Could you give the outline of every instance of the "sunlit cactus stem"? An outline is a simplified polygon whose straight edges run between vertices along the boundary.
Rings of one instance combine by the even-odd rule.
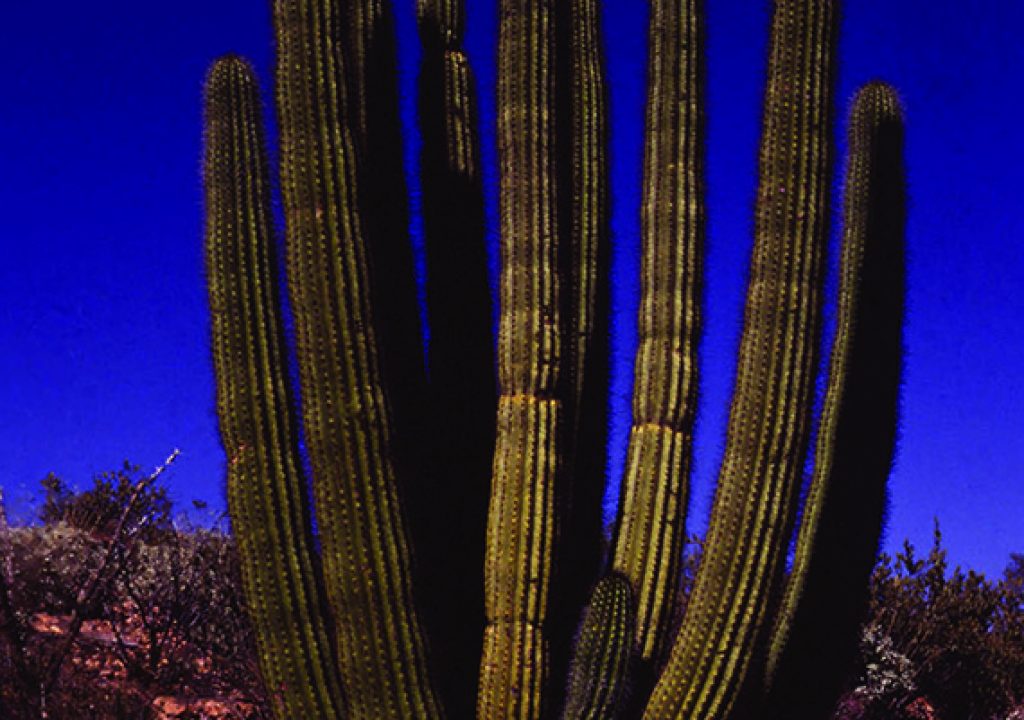
[[[563,464],[562,437],[564,403],[559,394],[564,364],[561,282],[558,271],[559,241],[555,143],[555,15],[553,3],[524,0],[503,0],[500,4],[497,144],[502,172],[499,197],[502,266],[500,280],[501,309],[498,342],[499,397],[485,564],[485,608],[487,617],[476,714],[481,718],[538,718],[543,714],[548,673],[547,622],[555,537],[557,533],[556,487]]]
[[[633,417],[613,552],[613,565],[636,585],[638,610],[637,629],[641,668],[644,682],[663,665],[673,639],[670,632],[671,611],[678,601],[697,388],[697,351],[700,322],[701,266],[704,240],[702,75],[703,37],[699,0],[655,0],[651,7],[647,118],[641,222],[641,291],[633,401]]]
[[[257,84],[249,64],[236,57],[226,57],[214,63],[206,82],[204,183],[206,192],[206,258],[220,433],[228,459],[227,492],[233,531],[238,540],[242,579],[257,642],[260,666],[273,709],[279,718],[314,717],[332,720],[346,717],[343,693],[336,674],[309,524],[309,511],[289,393],[283,324],[278,307],[277,280],[268,173]]]
[[[289,298],[295,314],[295,334],[306,445],[312,470],[326,589],[336,633],[338,663],[346,697],[354,717],[393,718],[433,718],[441,714],[428,671],[424,640],[414,604],[407,533],[399,504],[388,405],[382,380],[358,182],[361,157],[350,121],[346,84],[333,80],[346,76],[340,39],[327,32],[337,24],[338,5],[326,0],[277,0],[274,17],[278,43],[276,90],[281,139],[281,180],[286,229]]]
[[[803,511],[791,572],[769,642],[765,683],[770,693],[769,718],[824,717],[830,711],[841,686],[843,671],[856,657],[859,630],[867,611],[869,581],[879,547],[885,508],[885,488],[895,449],[901,354],[906,196],[902,159],[903,125],[900,105],[894,89],[875,81],[858,90],[850,111],[843,216],[843,237],[835,331],[826,393],[817,435],[814,470]],[[870,393],[855,389],[871,386]]]
[[[702,720],[729,717],[757,670],[757,651],[769,626],[770,599],[780,586],[798,495],[800,478],[809,439],[820,320],[820,300],[827,235],[835,14],[832,0],[777,0],[773,13],[760,156],[754,244],[736,378],[725,450],[703,556],[681,629],[645,714],[645,718]]]

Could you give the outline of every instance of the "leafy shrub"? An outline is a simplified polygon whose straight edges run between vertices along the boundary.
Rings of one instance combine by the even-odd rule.
[[[64,522],[74,527],[108,537],[112,535],[118,522],[143,474],[140,467],[126,461],[119,470],[105,472],[93,478],[93,488],[76,493],[61,479],[52,473],[41,481],[45,494],[40,511],[40,520],[45,524]],[[172,505],[165,487],[158,485],[147,485],[140,493],[127,516],[128,526],[140,528],[140,538],[150,542],[159,540],[161,534],[169,532],[172,527]]]
[[[909,718],[924,705],[934,708],[939,718],[1002,718],[1024,698],[1024,589],[1022,563],[1018,561],[1000,582],[992,582],[979,573],[949,567],[937,522],[931,550],[926,557],[918,557],[909,541],[893,559],[883,553],[873,575],[870,618],[862,637],[862,667],[858,683],[852,694],[861,706],[863,718]]]
[[[234,540],[221,530],[174,525],[166,489],[145,483],[137,468],[126,463],[122,469],[97,476],[91,489],[77,493],[53,474],[42,482],[47,494],[39,515],[44,524],[13,528],[0,521],[0,717],[9,720],[47,716],[53,720],[88,716],[100,719],[150,716],[156,696],[226,697],[246,708],[226,717],[251,719],[269,717],[256,668],[254,636],[243,606]],[[200,716],[189,710],[182,717]]]
[[[96,570],[101,562],[103,542],[89,533],[62,521],[45,526],[29,526],[10,530],[8,555],[11,559],[12,583],[8,590],[17,608],[54,614],[72,613],[78,589],[84,586],[90,574]]]

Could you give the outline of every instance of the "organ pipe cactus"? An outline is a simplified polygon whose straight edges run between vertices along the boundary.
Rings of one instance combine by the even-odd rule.
[[[274,0],[286,268],[301,402],[290,387],[258,92],[251,68],[235,56],[217,61],[206,85],[207,260],[220,426],[228,461],[229,508],[240,549],[244,590],[258,637],[260,666],[278,718],[290,718],[487,718],[622,717],[718,719],[749,716],[755,706],[774,716],[824,717],[828,701],[793,706],[793,678],[807,678],[810,618],[822,608],[843,607],[833,619],[848,636],[861,608],[848,589],[866,583],[863,559],[876,551],[884,481],[891,463],[898,386],[903,202],[898,108],[892,91],[876,83],[861,93],[853,111],[837,331],[811,487],[802,516],[794,573],[785,581],[785,556],[797,522],[802,469],[809,449],[829,208],[836,1],[774,0],[753,253],[727,440],[704,555],[680,628],[676,626],[696,390],[703,233],[702,9],[699,0],[652,0],[642,231],[642,280],[632,428],[621,502],[606,565],[584,618],[565,696],[562,689],[582,599],[601,571],[599,534],[607,321],[608,193],[605,96],[597,0],[500,0],[497,114],[501,259],[497,355],[492,357],[482,245],[483,217],[472,76],[462,45],[462,0],[418,0],[424,59],[420,85],[429,318],[436,339],[425,374],[408,258],[384,189],[398,187],[392,34],[388,4],[380,0]],[[300,417],[312,476],[308,495],[298,435]],[[830,666],[819,687],[832,689],[843,668]],[[880,302],[896,309],[895,321],[880,322]],[[851,529],[846,540],[831,538],[834,523]],[[857,563],[832,560],[855,546]],[[629,702],[622,702],[626,668],[630,669]],[[877,394],[870,368],[883,367]],[[823,562],[837,580],[821,583]]]
[[[566,720],[577,720],[615,717],[625,696],[635,634],[635,612],[632,588],[629,579],[619,573],[612,573],[598,582],[584,611],[569,674],[566,705],[562,717]]]

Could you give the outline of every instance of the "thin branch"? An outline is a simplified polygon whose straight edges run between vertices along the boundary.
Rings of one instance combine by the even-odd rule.
[[[59,651],[52,657],[41,685],[41,691],[44,698],[53,687],[58,677],[63,662],[77,638],[84,621],[84,610],[90,608],[108,568],[118,549],[119,544],[125,536],[132,537],[142,527],[137,524],[130,533],[126,533],[129,517],[133,508],[143,491],[154,483],[158,478],[180,455],[180,450],[175,449],[162,465],[156,468],[151,475],[137,482],[120,516],[114,532],[108,541],[105,555],[87,583],[81,588],[76,598],[69,629],[64,642]]]

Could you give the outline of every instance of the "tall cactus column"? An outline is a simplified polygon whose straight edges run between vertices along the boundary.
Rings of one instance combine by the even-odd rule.
[[[558,434],[562,421],[563,404],[557,395],[563,359],[559,288],[554,99],[555,8],[551,0],[502,0],[500,7],[497,139],[500,165],[501,301],[498,346],[499,404],[485,562],[485,609],[487,615],[477,710],[478,718],[538,718],[542,712],[543,691],[547,681],[547,642],[545,633],[556,528],[555,486],[562,459]]]
[[[771,694],[765,717],[776,718],[826,716],[840,691],[844,670],[855,657],[869,598],[868,589],[880,542],[885,508],[885,489],[896,445],[901,354],[906,202],[902,112],[894,89],[875,81],[859,89],[850,110],[843,215],[843,237],[835,331],[828,380],[817,436],[814,470],[804,506],[793,562],[769,645],[765,683]],[[871,392],[853,390],[870,386]]]
[[[357,184],[359,155],[350,122],[345,83],[335,81],[345,75],[341,46],[336,36],[338,3],[321,0],[276,0],[274,20],[278,39],[277,82],[289,287],[296,328],[296,349],[302,393],[302,409],[311,466],[327,591],[337,633],[338,662],[352,716],[367,718],[434,718],[440,714],[428,675],[424,644],[413,604],[409,549],[398,499],[391,452],[388,408],[382,384],[370,298],[368,265]]]
[[[835,16],[832,0],[776,0],[773,16],[760,157],[754,244],[734,395],[730,412],[727,441],[703,557],[680,633],[646,711],[646,717],[704,719],[727,717],[747,685],[757,652],[770,626],[770,597],[780,586],[808,442],[820,321],[820,296],[827,234]]]
[[[644,161],[644,193],[641,214],[641,293],[633,402],[633,418],[613,554],[614,568],[631,579],[637,591],[639,655],[648,674],[663,663],[671,646],[669,620],[681,588],[681,564],[685,530],[685,517],[697,389],[697,357],[701,266],[704,236],[702,79],[703,45],[699,0],[655,0],[651,7],[647,122]]]
[[[274,710],[280,718],[312,717],[335,720],[346,717],[341,688],[336,673],[309,529],[309,510],[289,397],[283,324],[279,311],[268,171],[256,81],[250,67],[237,57],[220,59],[209,72],[206,88],[206,148],[204,166],[207,218],[206,256],[220,432],[228,458],[227,491],[233,532],[239,543],[242,577],[256,636],[260,666]]]
[[[607,398],[609,371],[609,277],[610,253],[607,91],[602,57],[601,10],[600,0],[572,0],[556,4],[556,116],[558,156],[559,257],[564,359],[560,383],[563,401],[565,470],[557,488],[559,527],[550,613],[551,671],[555,679],[567,673],[572,633],[588,595],[599,576],[603,560],[603,501],[606,472]],[[561,687],[557,681],[552,688],[552,699],[556,704]]]

